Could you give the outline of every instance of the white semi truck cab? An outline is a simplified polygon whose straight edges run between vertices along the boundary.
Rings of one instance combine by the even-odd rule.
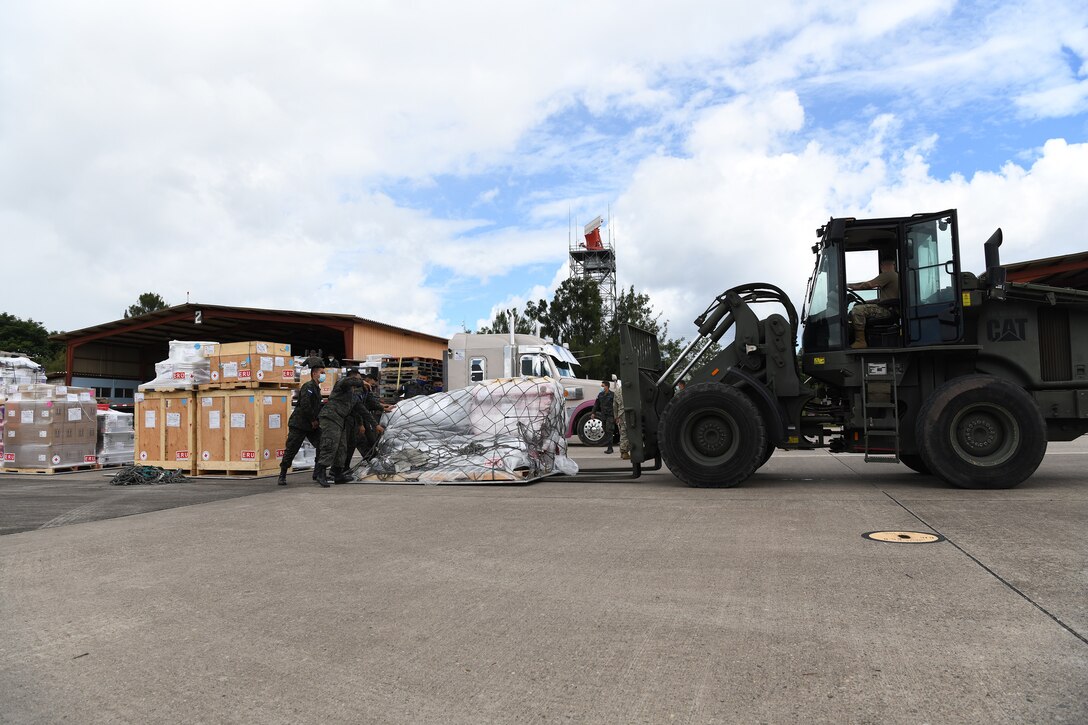
[[[481,381],[504,378],[538,376],[554,378],[563,387],[567,417],[567,438],[577,436],[585,445],[603,445],[604,427],[590,416],[597,394],[602,390],[599,382],[575,376],[579,361],[566,347],[549,342],[537,336],[525,334],[487,334],[457,333],[449,340],[445,368],[445,390],[460,389]]]

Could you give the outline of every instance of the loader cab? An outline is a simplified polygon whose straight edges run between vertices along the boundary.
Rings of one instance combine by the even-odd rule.
[[[890,348],[953,344],[963,340],[963,320],[956,211],[949,210],[933,214],[920,214],[909,217],[864,220],[852,219],[832,219],[818,230],[819,242],[812,248],[816,255],[816,265],[809,283],[803,315],[802,349],[807,354],[850,349],[854,334],[849,321],[849,311],[855,304],[876,303],[876,290],[848,290],[846,284],[873,280],[885,261],[894,261],[899,281],[899,299],[880,303],[895,314],[870,325],[866,333],[870,346]]]

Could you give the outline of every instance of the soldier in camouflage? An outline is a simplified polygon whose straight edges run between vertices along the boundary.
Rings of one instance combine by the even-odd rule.
[[[619,435],[619,446],[621,459],[630,460],[630,443],[628,438],[626,429],[622,387],[617,387],[614,393],[614,404],[615,420]]]
[[[354,414],[369,419],[369,413],[361,401],[357,401],[356,395],[365,385],[358,368],[349,369],[346,376],[337,382],[319,416],[321,432],[321,447],[315,470],[317,482],[323,487],[329,487],[328,474],[332,473],[336,482],[342,483],[348,480],[344,475],[341,465],[345,457],[344,450],[348,442],[345,432],[345,424],[348,418]]]

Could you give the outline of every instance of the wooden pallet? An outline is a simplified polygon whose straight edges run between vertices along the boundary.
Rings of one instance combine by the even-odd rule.
[[[278,468],[274,473],[267,470],[260,471],[251,469],[202,469],[197,474],[189,476],[193,478],[209,478],[240,477],[253,478],[251,479],[278,477]]]
[[[60,466],[53,468],[28,468],[6,467],[0,468],[0,473],[17,474],[29,474],[50,475],[64,473],[71,473],[81,471],[95,470],[100,466],[97,464],[81,464],[69,466]]]
[[[232,382],[213,383],[203,384],[196,386],[195,390],[199,392],[245,389],[278,390],[293,390],[298,386],[294,385],[288,385],[279,381],[250,381],[240,382],[230,381]]]

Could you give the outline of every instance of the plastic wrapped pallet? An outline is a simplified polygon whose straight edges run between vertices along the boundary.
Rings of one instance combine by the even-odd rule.
[[[16,393],[20,385],[39,384],[44,384],[46,380],[45,372],[41,366],[28,358],[21,356],[1,356],[0,361],[0,395],[5,397]]]
[[[4,406],[5,419],[3,465],[7,468],[38,470],[52,470],[96,463],[95,443],[97,434],[96,411],[97,405],[90,389],[34,383],[18,385],[16,391],[10,394]]]
[[[133,463],[135,450],[133,414],[110,410],[98,410],[97,458],[101,465]]]
[[[567,455],[562,387],[551,378],[531,377],[487,381],[459,390],[403,400],[383,418],[386,429],[374,456],[359,473],[360,480],[436,483],[466,483],[533,480],[557,472],[574,475],[579,467]]]
[[[194,341],[170,341],[167,360],[155,364],[156,376],[153,380],[138,386],[139,391],[170,389],[191,389],[197,385],[207,384],[211,381],[213,364],[219,353],[219,343]]]

